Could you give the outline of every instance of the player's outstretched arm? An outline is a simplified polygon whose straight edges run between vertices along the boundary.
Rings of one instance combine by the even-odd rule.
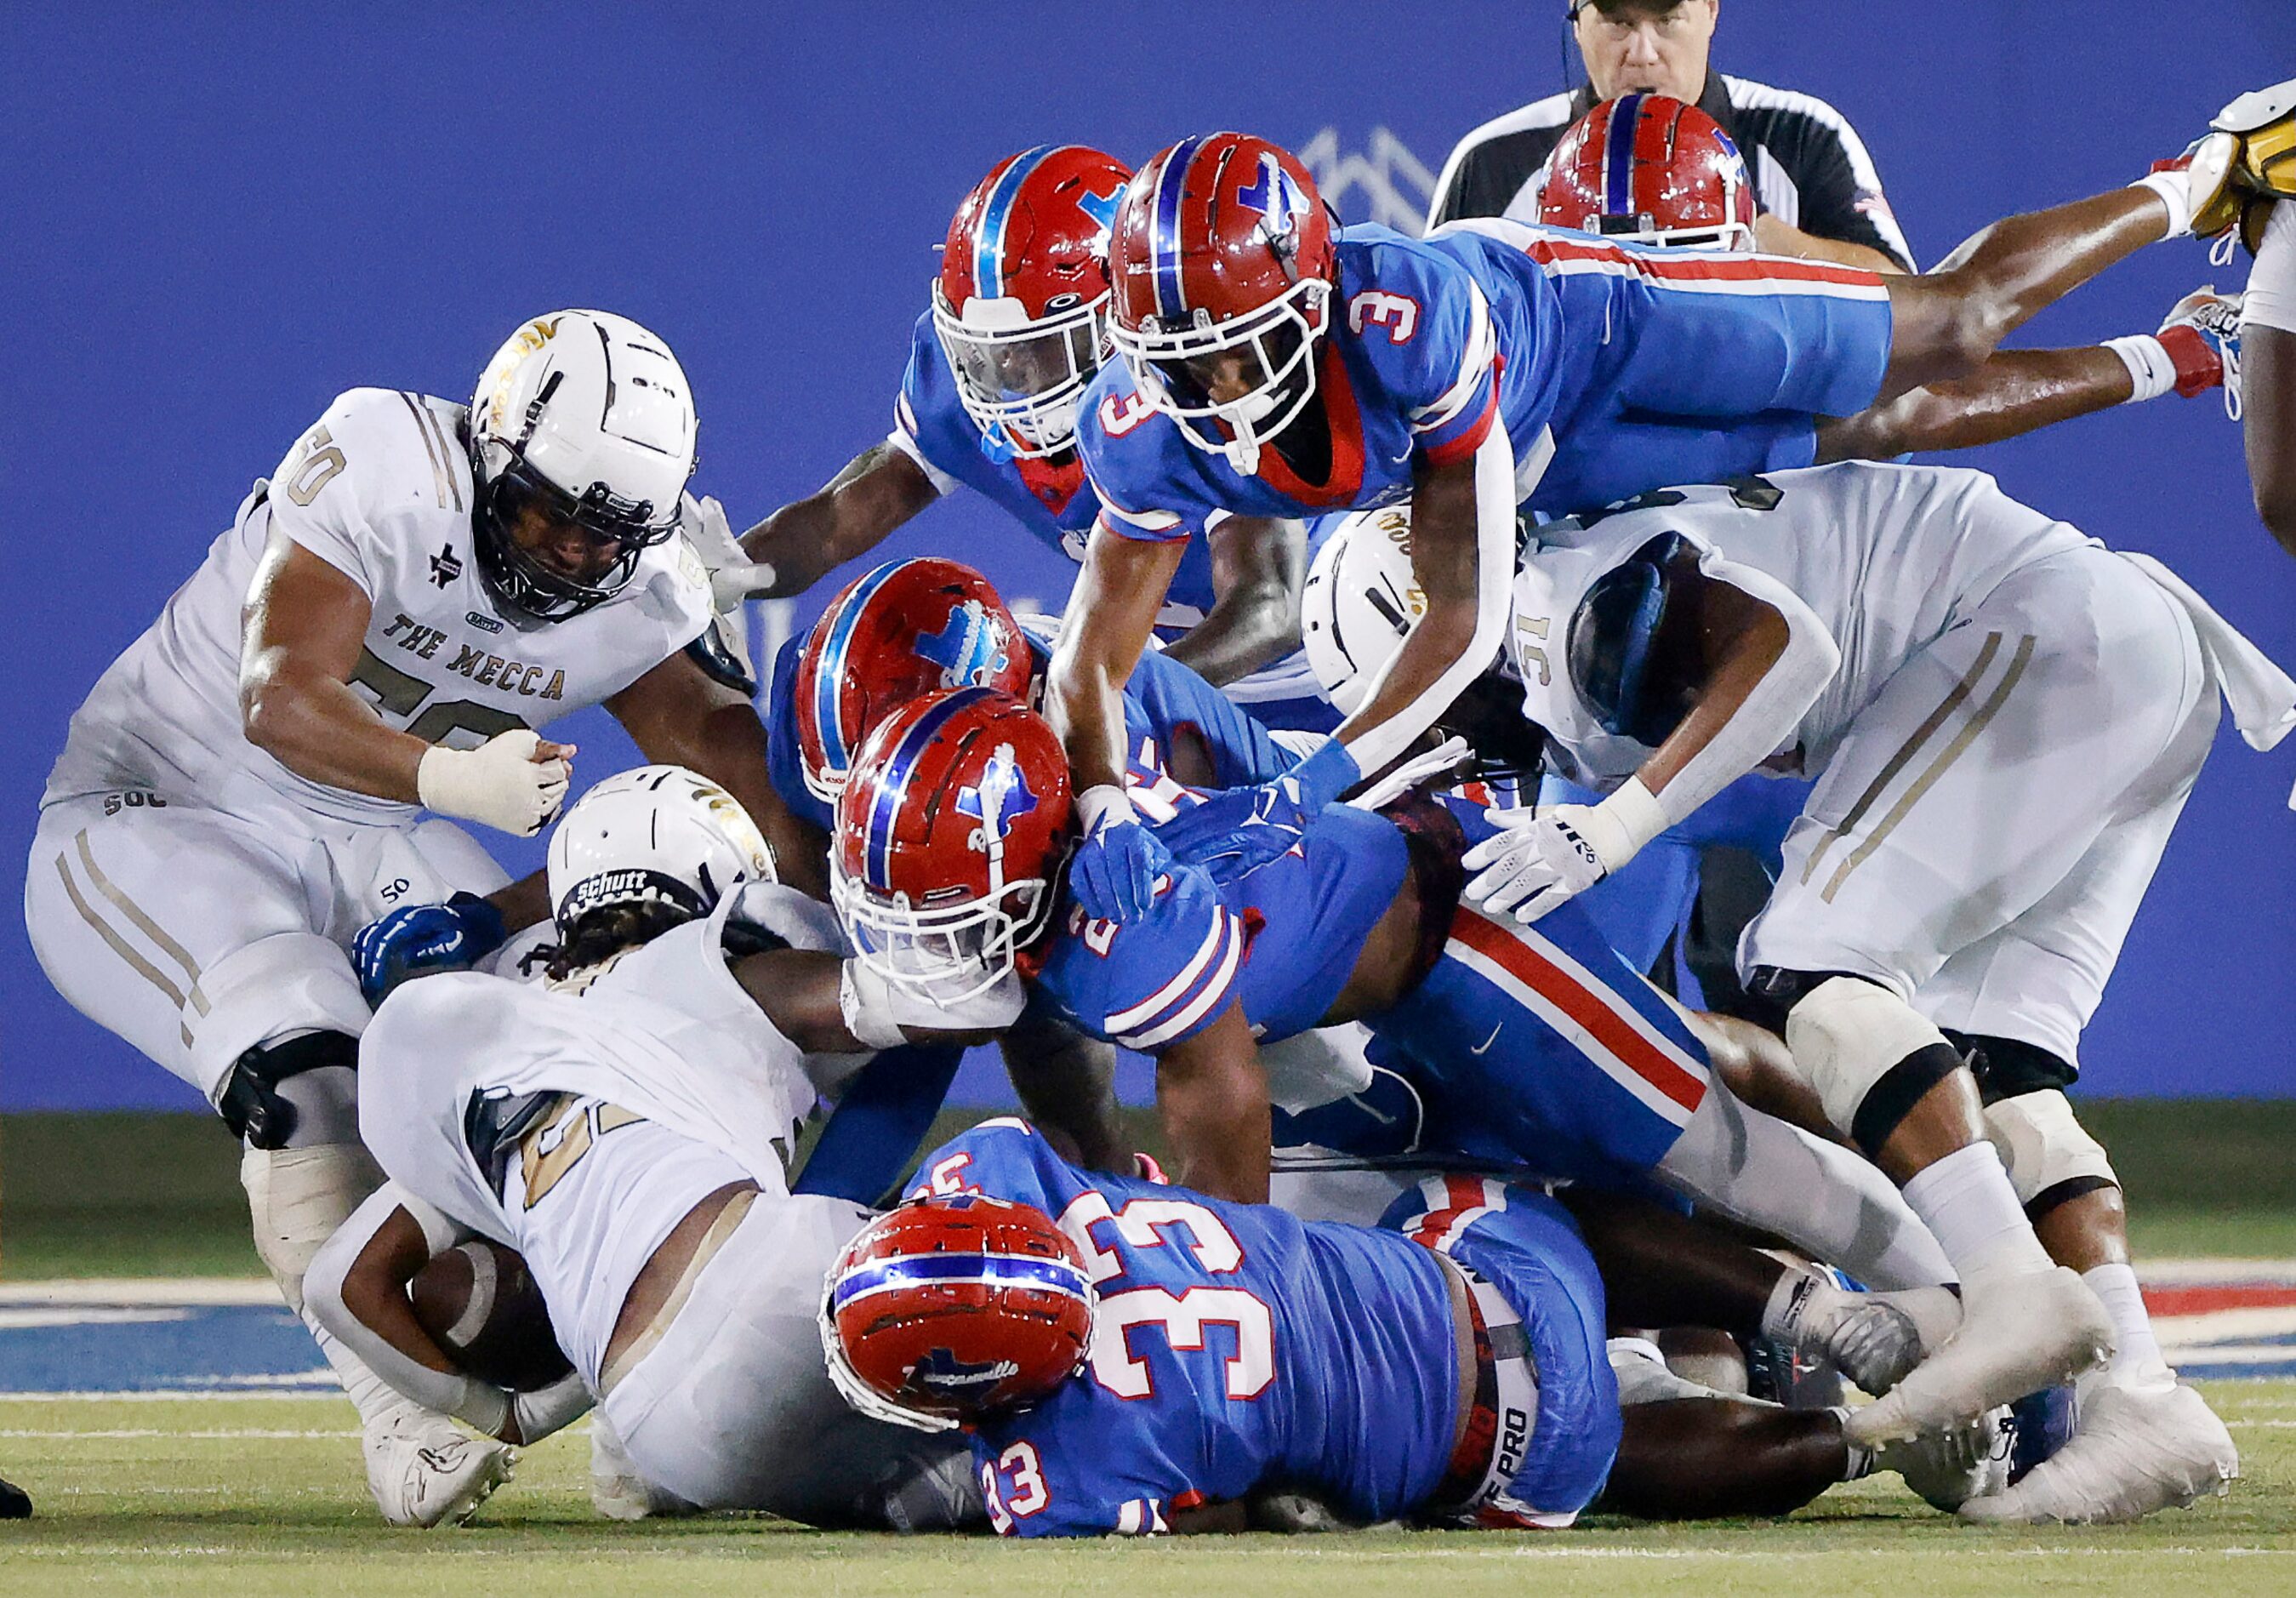
[[[1225,685],[1269,664],[1300,647],[1301,630],[1300,590],[1305,579],[1307,540],[1304,524],[1290,519],[1230,517],[1208,534],[1216,601],[1202,621],[1166,652],[1215,686]]]
[[[2130,401],[2136,392],[2127,367],[2112,350],[2102,346],[2065,350],[1997,351],[1971,378],[1918,387],[1850,417],[1824,419],[1817,427],[1817,460],[1820,464],[1851,459],[1890,459],[1904,454],[1965,449],[1992,443]]]
[[[1271,1124],[1267,1082],[1256,1043],[1240,1002],[1231,1002],[1212,1025],[1157,1053],[1157,1100],[1163,1129],[1175,1162],[1174,1175],[1177,1183],[1224,1199],[1265,1204],[1269,1198]]]
[[[837,564],[867,553],[896,529],[939,498],[939,491],[916,462],[888,442],[881,442],[855,457],[829,483],[811,496],[779,508],[741,537],[742,549],[753,562],[772,565],[775,578],[771,586],[751,595],[757,598],[787,597],[805,592]]]
[[[773,787],[767,764],[767,733],[752,703],[739,692],[714,680],[682,651],[663,661],[605,703],[649,762],[685,765],[721,787],[747,810],[773,849],[780,880],[824,902],[828,894],[826,844],[818,830],[795,819]]]

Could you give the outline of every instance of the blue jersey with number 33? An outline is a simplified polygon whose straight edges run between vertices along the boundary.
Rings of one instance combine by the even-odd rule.
[[[1000,1118],[977,1126],[926,1157],[918,1193],[978,1191],[1041,1208],[1080,1243],[1100,1305],[1087,1367],[1043,1404],[975,1431],[972,1439],[992,1520],[1000,1534],[1027,1536],[1147,1534],[1167,1529],[1172,1512],[1280,1486],[1316,1494],[1345,1518],[1369,1523],[1406,1513],[1431,1497],[1447,1469],[1459,1398],[1453,1311],[1442,1268],[1430,1251],[1398,1233],[1301,1222],[1271,1207],[1233,1204],[1168,1186],[1074,1168],[1021,1121]]]

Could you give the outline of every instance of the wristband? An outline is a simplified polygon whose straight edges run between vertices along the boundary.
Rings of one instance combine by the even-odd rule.
[[[908,1041],[890,1012],[892,992],[888,979],[857,959],[846,959],[840,965],[839,996],[840,1014],[849,1033],[867,1049],[881,1050],[899,1047]]]
[[[2160,398],[2175,389],[2177,380],[2176,364],[2160,337],[2141,334],[2106,340],[2103,346],[2117,356],[2128,370],[2134,388],[2130,404]]]
[[[1636,777],[1588,811],[1581,832],[1609,873],[1620,869],[1670,824],[1660,802]]]
[[[2189,169],[2179,163],[2169,169],[2149,172],[2128,185],[2146,188],[2161,198],[2169,211],[2169,236],[2175,237],[2190,234],[2192,224]]]

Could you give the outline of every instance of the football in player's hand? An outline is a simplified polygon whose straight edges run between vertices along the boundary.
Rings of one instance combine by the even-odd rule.
[[[409,1284],[409,1296],[416,1319],[426,1332],[469,1375],[518,1391],[537,1390],[567,1373],[572,1367],[556,1340],[542,1295],[520,1254],[490,1240],[469,1241],[434,1257]]]

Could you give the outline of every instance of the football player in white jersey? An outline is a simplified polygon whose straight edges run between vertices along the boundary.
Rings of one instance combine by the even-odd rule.
[[[405,1393],[502,1438],[527,1442],[596,1402],[637,1477],[696,1507],[764,1509],[817,1524],[946,1524],[970,1471],[942,1446],[847,1410],[825,1376],[815,1320],[823,1273],[871,1212],[846,1200],[789,1192],[784,1166],[798,1121],[863,1063],[852,1050],[959,1034],[914,1028],[925,1016],[843,957],[828,907],[773,880],[771,854],[738,803],[691,772],[655,765],[613,776],[587,793],[553,836],[548,872],[560,940],[541,984],[476,972],[424,976],[388,996],[362,1040],[358,1111],[368,1145],[391,1179],[319,1253],[308,1281],[316,1314]],[[461,1374],[407,1313],[405,1286],[433,1255],[475,1233],[523,1255],[575,1372],[567,1387],[516,1396]],[[962,1008],[986,1026],[1007,1023],[1020,1008],[1017,979]],[[629,1487],[607,1512],[640,1512]],[[935,1005],[932,1027],[965,1024]]]
[[[75,1007],[199,1090],[241,1136],[258,1249],[293,1306],[309,1255],[379,1180],[355,1135],[352,1064],[369,1013],[342,943],[392,906],[455,899],[446,916],[469,942],[491,941],[545,914],[539,884],[513,885],[455,818],[531,835],[561,803],[573,753],[533,729],[603,701],[649,754],[707,770],[777,826],[755,712],[683,653],[712,620],[709,578],[679,532],[683,490],[694,461],[695,413],[683,370],[660,339],[622,317],[573,309],[531,321],[502,347],[479,384],[472,408],[384,388],[343,393],[254,491],[159,618],[104,673],[77,713],[46,787],[28,868],[25,920],[43,970]],[[365,1418],[370,1479],[387,1518],[416,1523],[493,1468],[440,1418],[415,1413],[322,1333],[321,1341]]]
[[[1510,662],[1528,718],[1546,732],[1549,767],[1610,796],[1597,803],[1492,813],[1507,829],[1468,855],[1470,897],[1528,920],[1595,883],[1727,782],[1758,769],[1804,773],[1816,785],[1784,845],[1784,873],[1740,945],[1741,970],[1788,1010],[1786,1042],[1832,1122],[1896,1179],[1962,1274],[1964,1330],[1857,1422],[1869,1437],[1934,1421],[1985,1395],[2007,1399],[2112,1357],[2083,1382],[2076,1437],[2017,1487],[1963,1511],[1973,1519],[2128,1520],[2219,1487],[2237,1469],[2229,1433],[2162,1361],[2129,1265],[2120,1194],[2104,1150],[2079,1126],[2062,1089],[2076,1078],[2079,1040],[2217,729],[2220,696],[2251,743],[2267,748],[2296,721],[2296,686],[2159,563],[2112,552],[1967,471],[1856,463],[1657,493],[1556,529],[1564,543],[1532,545],[1517,575]]]

